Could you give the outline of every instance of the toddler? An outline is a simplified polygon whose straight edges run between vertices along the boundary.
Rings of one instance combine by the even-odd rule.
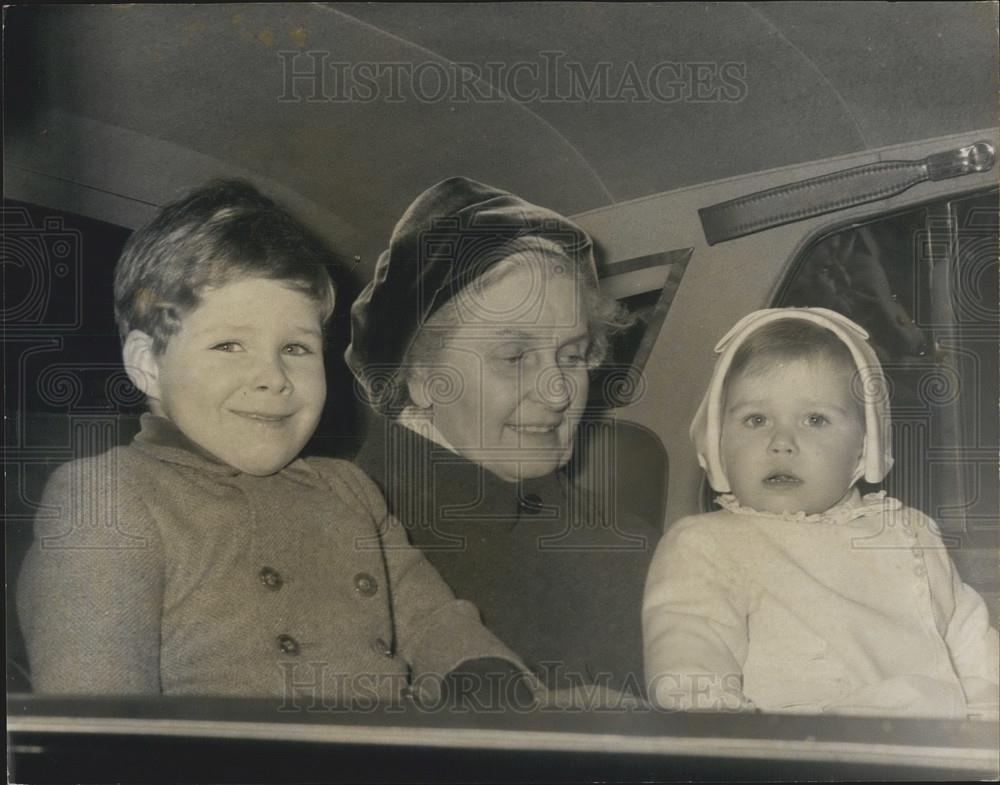
[[[855,484],[881,482],[891,465],[886,381],[862,328],[837,313],[822,308],[763,309],[744,318],[717,344],[717,367],[690,430],[702,464],[723,510],[682,519],[672,526],[657,549],[647,581],[643,609],[645,662],[650,701],[663,708],[791,712],[956,717],[996,717],[998,701],[998,637],[981,596],[961,581],[932,520],[882,493],[861,496]]]
[[[36,523],[36,539],[23,567],[18,596],[35,691],[48,693],[303,696],[309,706],[412,695],[439,698],[444,674],[521,674],[521,661],[480,624],[474,605],[456,599],[420,553],[410,547],[374,485],[352,464],[334,459],[297,457],[317,425],[325,401],[324,325],[333,310],[334,294],[322,247],[293,218],[246,183],[226,182],[208,186],[167,207],[130,239],[116,268],[115,303],[127,373],[149,402],[133,443],[59,468],[49,481]]]

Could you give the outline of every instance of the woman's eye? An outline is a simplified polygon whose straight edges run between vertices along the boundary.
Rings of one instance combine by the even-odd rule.
[[[501,355],[499,359],[504,363],[510,365],[516,365],[520,363],[523,359],[525,355],[520,353],[519,354],[505,355]]]
[[[820,414],[812,414],[808,416],[806,421],[808,425],[816,427],[821,427],[829,423],[828,418]]]
[[[767,420],[765,416],[757,414],[748,415],[744,420],[744,424],[751,428],[756,428],[766,424]]]
[[[295,356],[301,356],[315,353],[310,347],[298,343],[294,344],[290,344],[284,347],[284,353]]]
[[[225,341],[212,346],[212,350],[230,353],[243,351],[243,348],[241,344],[235,341]]]
[[[560,359],[560,363],[564,365],[574,366],[585,365],[588,363],[588,357],[586,353],[574,352],[563,355]]]

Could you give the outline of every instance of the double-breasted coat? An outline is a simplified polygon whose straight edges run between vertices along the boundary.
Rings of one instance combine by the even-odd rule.
[[[426,686],[461,663],[489,656],[517,664],[517,657],[481,624],[475,607],[455,597],[393,519],[387,516],[380,492],[352,463],[328,459],[299,459],[271,477],[249,476],[203,455],[166,419],[143,415],[142,430],[131,445],[62,466],[49,481],[36,523],[36,538],[23,567],[17,596],[36,691],[90,694],[168,694],[280,696],[330,704],[353,698],[390,698],[417,686]]]

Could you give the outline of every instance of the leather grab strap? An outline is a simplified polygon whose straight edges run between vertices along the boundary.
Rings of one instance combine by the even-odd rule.
[[[988,171],[994,166],[996,155],[993,146],[985,142],[978,142],[970,146],[931,155],[921,160],[909,161],[886,161],[840,171],[758,192],[700,209],[699,213],[707,241],[711,245],[792,222],[894,196],[920,183]]]

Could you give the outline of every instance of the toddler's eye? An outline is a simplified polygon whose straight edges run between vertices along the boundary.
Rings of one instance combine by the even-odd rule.
[[[294,356],[300,356],[312,354],[314,353],[311,348],[302,344],[297,343],[287,345],[283,348],[284,353]]]
[[[212,350],[229,353],[240,352],[244,350],[241,344],[235,341],[225,341],[212,346]]]
[[[744,419],[744,424],[751,428],[756,428],[765,425],[768,419],[763,415],[755,414],[751,414]]]
[[[812,414],[807,417],[806,421],[808,425],[816,427],[821,427],[829,423],[828,418],[820,414]]]

